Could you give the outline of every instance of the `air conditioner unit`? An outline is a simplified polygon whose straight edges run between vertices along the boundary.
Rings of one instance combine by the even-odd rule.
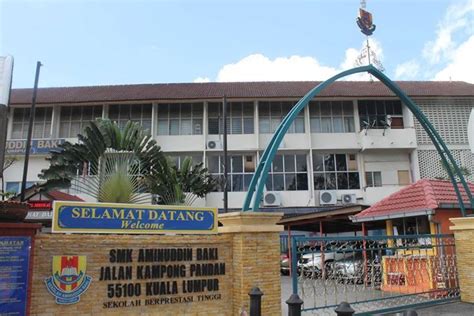
[[[319,195],[320,205],[333,205],[337,204],[337,195],[335,190],[321,190]]]
[[[221,141],[216,140],[212,140],[207,142],[207,148],[212,150],[215,149],[222,149],[222,145]]]
[[[280,206],[281,204],[281,198],[279,193],[275,192],[266,192],[264,193],[263,204],[265,206]]]
[[[356,199],[356,194],[344,194],[341,196],[341,200],[342,204],[356,204],[357,198]]]

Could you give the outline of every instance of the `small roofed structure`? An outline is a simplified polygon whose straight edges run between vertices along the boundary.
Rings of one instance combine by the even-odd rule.
[[[387,235],[398,234],[445,234],[451,232],[449,228],[450,225],[449,218],[461,216],[457,197],[455,191],[451,182],[446,180],[422,179],[392,194],[359,213],[351,217],[351,220],[356,223],[380,221],[385,221],[386,225]],[[466,208],[472,210],[470,202],[463,188],[459,185],[460,191]],[[470,189],[474,192],[474,184],[468,183]]]
[[[54,201],[72,201],[83,202],[84,200],[77,196],[66,193],[61,191],[55,190],[45,192],[40,190],[39,189],[38,185],[34,185],[25,190],[25,197],[29,207],[28,213],[25,219],[26,222],[39,222],[47,227],[51,226],[52,214],[52,205]],[[20,198],[19,195],[11,199],[19,201]]]
[[[454,240],[446,235],[441,235],[451,233],[449,218],[462,217],[457,197],[452,183],[445,180],[434,180],[422,179],[392,194],[370,207],[355,215],[351,216],[351,220],[355,223],[385,223],[387,239],[387,253],[382,258],[383,283],[381,287],[383,291],[407,294],[421,292],[442,294],[444,290],[453,287],[456,281],[456,273],[447,268],[450,262],[454,262]],[[464,190],[459,185],[465,207],[472,211],[472,206]],[[474,191],[474,184],[468,183],[470,190]],[[441,275],[440,271],[447,272]]]

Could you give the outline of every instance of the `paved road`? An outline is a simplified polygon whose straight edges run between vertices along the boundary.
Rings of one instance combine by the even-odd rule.
[[[430,316],[434,315],[451,316],[474,316],[474,304],[470,304],[464,303],[458,302],[460,303],[454,303],[439,305],[428,308],[422,309],[418,309],[417,312],[419,316]],[[282,312],[282,316],[288,316],[288,307],[285,302],[290,296],[292,292],[291,285],[291,278],[287,276],[282,276],[281,279],[282,301],[281,300]],[[313,315],[312,313],[307,315]],[[397,315],[396,313],[391,315]]]

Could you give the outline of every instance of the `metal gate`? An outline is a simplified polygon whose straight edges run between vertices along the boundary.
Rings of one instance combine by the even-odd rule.
[[[340,237],[292,237],[291,257],[292,289],[304,301],[302,311],[314,315],[333,315],[335,307],[342,301],[348,302],[358,315],[389,312],[459,299],[460,293],[456,265],[455,243],[453,235],[406,235],[400,236]]]

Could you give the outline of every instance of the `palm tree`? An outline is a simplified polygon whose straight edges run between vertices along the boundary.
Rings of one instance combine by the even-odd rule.
[[[78,135],[79,143],[73,144],[69,142],[63,143],[58,150],[52,152],[49,169],[42,170],[40,177],[47,181],[41,186],[41,190],[50,190],[54,188],[72,188],[90,195],[100,202],[133,203],[145,203],[150,201],[150,193],[160,196],[160,204],[183,204],[190,205],[199,197],[203,197],[215,188],[215,183],[202,163],[192,167],[192,160],[188,156],[183,162],[181,168],[172,165],[150,134],[137,123],[128,122],[122,130],[117,124],[108,120],[98,120],[92,122],[84,129],[84,133]]]
[[[198,198],[202,198],[208,193],[214,190],[217,184],[215,179],[208,173],[208,169],[204,167],[202,162],[193,166],[191,157],[186,157],[182,162],[180,168],[173,164],[167,159],[159,166],[163,169],[157,172],[152,172],[145,177],[146,184],[152,194],[159,196],[158,204],[179,205],[190,205]]]
[[[162,162],[165,158],[159,147],[148,132],[142,129],[140,125],[136,123],[128,122],[122,130],[117,124],[107,120],[98,120],[92,122],[84,129],[84,133],[78,135],[79,143],[64,142],[57,151],[52,151],[52,155],[49,159],[50,165],[48,169],[42,170],[41,178],[48,181],[41,186],[43,190],[50,190],[54,188],[65,188],[72,187],[95,198],[100,202],[137,203],[149,201],[150,197],[140,192],[146,191],[144,178],[150,169]]]

